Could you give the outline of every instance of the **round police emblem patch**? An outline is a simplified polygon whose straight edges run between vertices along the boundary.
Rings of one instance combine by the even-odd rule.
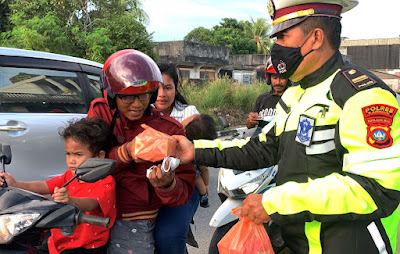
[[[372,138],[379,142],[381,142],[385,140],[386,138],[386,133],[382,130],[375,130],[372,135],[374,137]]]

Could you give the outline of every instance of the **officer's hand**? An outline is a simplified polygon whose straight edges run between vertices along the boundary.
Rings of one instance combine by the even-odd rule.
[[[271,219],[265,210],[262,205],[262,194],[250,194],[250,195],[246,197],[243,203],[241,211],[241,215],[246,217],[251,221],[255,222],[256,224],[260,224],[269,222]]]
[[[261,117],[257,114],[259,113],[254,112],[250,112],[248,118],[247,116],[246,125],[247,129],[250,129],[256,127],[258,124],[257,119],[258,119]]]
[[[180,164],[185,164],[192,163],[194,159],[195,155],[195,151],[193,143],[184,136],[180,135],[173,135],[172,138],[173,138],[177,141],[176,152],[175,156],[173,157],[180,159]]]
[[[156,169],[152,170],[150,173],[148,178],[153,187],[158,188],[166,189],[172,186],[173,183],[175,179],[175,172],[174,170],[170,170],[164,174],[162,174],[161,168],[161,164],[159,164]],[[165,167],[168,168],[169,164],[168,160],[165,163]]]

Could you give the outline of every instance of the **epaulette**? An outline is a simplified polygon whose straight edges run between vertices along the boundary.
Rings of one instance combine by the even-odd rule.
[[[351,84],[358,90],[360,90],[371,86],[377,83],[378,82],[369,75],[358,68],[357,68],[353,66],[342,70],[342,73]]]

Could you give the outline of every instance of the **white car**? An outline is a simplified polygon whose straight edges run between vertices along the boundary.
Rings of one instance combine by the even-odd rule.
[[[71,119],[85,117],[92,100],[101,96],[100,85],[100,78],[103,64],[79,58],[56,54],[18,49],[0,47],[0,143],[11,145],[12,161],[6,168],[16,179],[22,181],[45,180],[63,173],[66,169],[64,144],[59,135],[59,129],[66,126]]]

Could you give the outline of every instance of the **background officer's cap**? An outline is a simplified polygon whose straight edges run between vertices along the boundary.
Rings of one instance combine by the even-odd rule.
[[[332,17],[341,18],[341,13],[345,12],[353,8],[358,4],[358,0],[268,0],[268,10],[272,20],[273,20],[273,29],[270,37],[275,37],[277,33],[298,24],[303,21],[310,16],[327,16]]]

